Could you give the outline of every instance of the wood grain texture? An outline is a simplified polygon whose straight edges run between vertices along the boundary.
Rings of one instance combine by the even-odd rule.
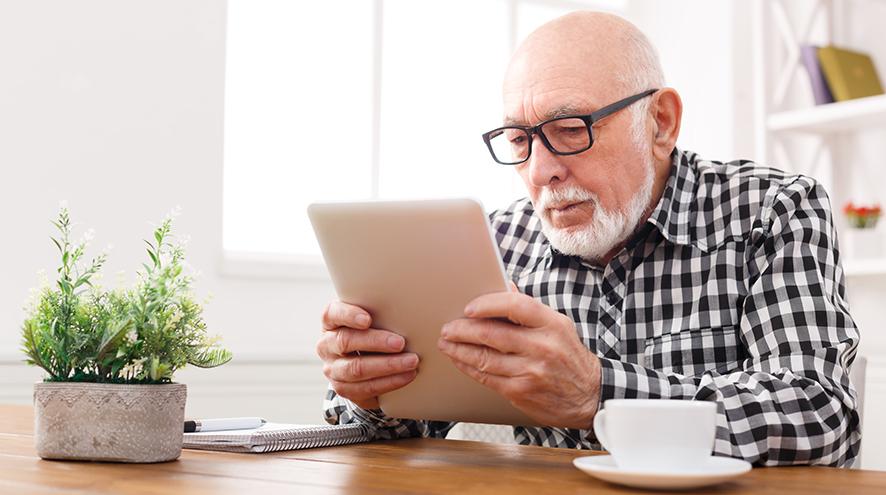
[[[34,449],[32,408],[25,406],[0,406],[0,493],[56,494],[61,493],[170,494],[313,493],[424,494],[476,493],[483,494],[542,494],[583,493],[606,494],[649,493],[617,487],[593,479],[572,466],[571,459],[590,454],[586,451],[433,439],[415,439],[266,454],[240,454],[185,450],[179,460],[167,463],[138,465],[78,462],[45,461],[38,458]],[[850,470],[820,467],[793,467],[789,468],[758,468],[737,480],[703,491],[707,493],[749,494],[830,494],[835,493],[886,494],[886,472]]]

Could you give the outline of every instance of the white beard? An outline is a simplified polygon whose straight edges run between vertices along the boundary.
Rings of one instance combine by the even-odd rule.
[[[651,199],[654,180],[654,163],[651,158],[645,166],[646,173],[643,184],[624,212],[607,210],[601,207],[597,195],[583,188],[574,185],[559,189],[543,188],[534,208],[542,223],[542,231],[555,249],[567,255],[580,257],[584,260],[595,262],[603,259],[605,255],[632,235],[638,226]],[[593,210],[592,220],[589,224],[562,229],[554,227],[550,221],[549,205],[576,202],[587,201],[591,203]]]

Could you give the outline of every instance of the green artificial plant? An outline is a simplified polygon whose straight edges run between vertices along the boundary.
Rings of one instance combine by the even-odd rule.
[[[174,372],[188,364],[205,368],[222,365],[231,359],[231,353],[218,345],[218,339],[208,336],[200,304],[195,301],[191,288],[192,278],[185,273],[183,247],[171,242],[172,215],[168,217],[154,230],[152,241],[146,241],[149,261],[145,264],[133,289],[104,290],[92,283],[107,259],[105,254],[99,255],[86,264],[83,260],[88,240],[72,241],[69,211],[63,207],[54,223],[60,235],[51,239],[60,253],[61,261],[55,286],[44,286],[28,309],[23,326],[23,350],[27,357],[26,362],[43,368],[48,375],[45,381],[64,381],[141,384],[171,383]]]

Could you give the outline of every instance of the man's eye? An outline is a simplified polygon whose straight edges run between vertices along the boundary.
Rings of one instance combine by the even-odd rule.
[[[524,143],[527,137],[523,136],[515,136],[510,139],[510,142],[515,145]]]

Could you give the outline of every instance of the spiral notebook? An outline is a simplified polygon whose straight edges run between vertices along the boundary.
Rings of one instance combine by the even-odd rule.
[[[256,429],[184,433],[183,448],[235,452],[260,453],[334,446],[370,441],[367,427],[359,423],[340,425],[303,425],[268,423]]]

